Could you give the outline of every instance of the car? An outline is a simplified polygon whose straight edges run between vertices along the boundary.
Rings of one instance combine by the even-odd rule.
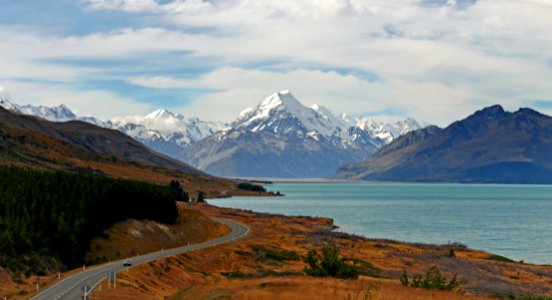
[[[132,266],[132,262],[131,260],[127,260],[123,262],[123,266],[125,267],[129,267]]]

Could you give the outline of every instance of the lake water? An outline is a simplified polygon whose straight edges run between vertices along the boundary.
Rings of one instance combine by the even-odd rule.
[[[482,249],[517,260],[542,264],[552,264],[552,186],[542,185],[493,185],[439,184],[321,183],[278,183],[267,186],[268,190],[284,192],[285,197],[238,197],[208,201],[216,206],[250,209],[256,211],[292,215],[324,216],[333,218],[342,231],[359,234],[368,237],[386,238],[403,241],[444,244],[450,242],[461,242],[472,248]]]

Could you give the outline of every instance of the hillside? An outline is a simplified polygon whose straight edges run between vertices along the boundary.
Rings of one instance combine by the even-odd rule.
[[[378,151],[369,160],[359,163],[346,165],[337,170],[332,178],[390,181],[444,182],[528,183],[552,183],[552,118],[528,108],[522,108],[515,112],[507,112],[500,106],[496,105],[480,110],[463,120],[455,122],[446,128],[429,127],[406,134]]]
[[[151,150],[125,134],[118,131],[99,127],[82,121],[52,122],[35,117],[11,112],[0,107],[0,165],[12,165],[54,170],[63,170],[85,174],[97,174],[120,178],[130,179],[167,184],[173,179],[177,179],[192,196],[201,190],[207,193],[209,197],[217,197],[245,193],[235,188],[236,182],[213,177],[182,162]]]

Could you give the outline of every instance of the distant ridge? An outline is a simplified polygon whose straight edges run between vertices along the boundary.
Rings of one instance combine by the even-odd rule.
[[[499,104],[480,110],[463,120],[455,122],[444,129],[433,126],[411,132],[397,139],[377,152],[367,161],[346,165],[338,169],[332,177],[338,179],[351,179],[391,181],[438,182],[524,183],[552,183],[552,118],[529,108],[522,108],[515,112],[506,112]]]

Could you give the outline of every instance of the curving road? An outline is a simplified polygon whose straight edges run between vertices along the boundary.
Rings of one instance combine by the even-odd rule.
[[[83,299],[84,292],[82,290],[83,285],[87,285],[92,289],[103,280],[107,278],[108,274],[113,271],[119,272],[128,268],[123,266],[123,260],[118,261],[91,268],[79,273],[64,279],[43,291],[31,299],[36,300],[42,300],[65,299],[70,300]],[[248,227],[240,223],[225,219],[213,218],[214,220],[224,224],[231,228],[231,232],[227,235],[211,240],[197,244],[156,252],[131,258],[133,267],[134,266],[150,262],[165,257],[181,254],[187,252],[210,247],[223,243],[229,242],[247,235],[249,231]]]

